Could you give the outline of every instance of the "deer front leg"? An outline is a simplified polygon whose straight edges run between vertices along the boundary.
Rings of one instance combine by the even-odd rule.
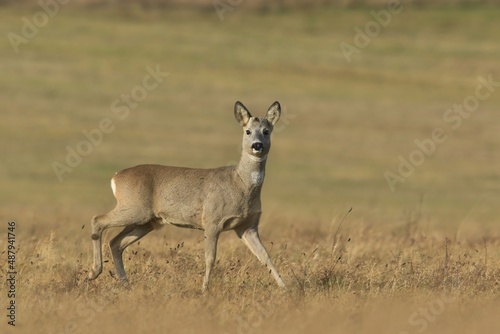
[[[205,238],[204,242],[205,246],[205,257],[206,267],[204,279],[202,288],[202,292],[204,292],[208,289],[211,272],[213,268],[215,261],[216,257],[217,249],[218,238],[220,233],[217,229],[213,228],[209,228],[205,230]]]
[[[262,243],[259,236],[257,225],[247,228],[242,228],[236,230],[237,235],[258,259],[261,263],[265,265],[270,271],[277,283],[281,288],[285,288],[285,285],[278,272],[274,266],[270,257],[268,253]]]

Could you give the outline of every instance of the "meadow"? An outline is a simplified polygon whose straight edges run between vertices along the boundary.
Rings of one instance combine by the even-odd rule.
[[[16,327],[10,326],[2,313],[1,333],[142,333],[306,333],[492,333],[500,327],[500,235],[498,228],[500,192],[500,126],[498,114],[500,80],[499,9],[494,6],[431,8],[408,7],[390,15],[390,22],[362,38],[358,34],[378,24],[370,6],[262,12],[238,7],[220,17],[213,11],[170,10],[150,11],[139,8],[84,8],[63,5],[55,15],[27,35],[26,20],[34,24],[40,7],[0,7],[0,103],[2,107],[0,126],[0,213],[3,221],[0,242],[1,308],[8,314],[8,222],[15,221],[16,271]],[[123,257],[132,287],[124,288],[116,279],[109,249],[104,248],[105,271],[97,281],[85,281],[91,262],[90,218],[113,209],[114,201],[108,181],[120,169],[143,163],[209,168],[237,162],[242,132],[231,111],[236,100],[242,101],[254,114],[263,114],[274,100],[280,101],[285,111],[274,133],[263,192],[261,236],[288,288],[285,293],[231,231],[222,235],[211,290],[206,294],[200,293],[204,269],[202,232],[167,227],[152,233],[126,250]],[[13,46],[11,32],[25,39]],[[341,45],[357,49],[347,57]],[[106,244],[118,230],[111,230],[105,235]],[[376,13],[388,8],[378,5]]]

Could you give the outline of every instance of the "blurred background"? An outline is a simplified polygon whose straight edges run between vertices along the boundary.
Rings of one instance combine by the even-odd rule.
[[[274,100],[280,101],[285,112],[274,134],[263,194],[264,226],[278,219],[313,229],[355,208],[348,219],[382,230],[404,228],[417,221],[430,231],[495,233],[500,210],[500,124],[499,120],[500,80],[499,10],[497,1],[381,1],[377,0],[311,1],[194,0],[190,1],[151,0],[131,1],[78,0],[0,1],[0,102],[2,106],[0,125],[0,211],[4,219],[19,221],[19,232],[29,236],[54,230],[73,239],[87,237],[88,231],[78,232],[94,215],[109,211],[115,204],[108,182],[117,170],[143,163],[209,168],[237,162],[242,131],[233,116],[234,101],[241,100],[254,115],[263,115]],[[467,103],[467,109],[453,110],[453,106]],[[414,141],[428,143],[425,151]],[[432,138],[437,128],[440,142]]]

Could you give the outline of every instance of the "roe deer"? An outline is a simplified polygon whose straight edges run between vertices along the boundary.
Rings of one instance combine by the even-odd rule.
[[[127,285],[128,283],[122,259],[124,249],[158,227],[167,224],[176,226],[204,230],[204,240],[206,268],[202,289],[204,291],[208,288],[210,276],[215,261],[219,234],[224,231],[233,230],[261,263],[265,264],[280,287],[286,287],[281,279],[259,237],[258,226],[261,214],[261,191],[264,179],[266,162],[271,144],[270,135],[281,114],[280,104],[276,101],[270,106],[265,117],[253,117],[243,104],[238,101],[234,107],[234,116],[243,128],[242,153],[239,163],[235,166],[229,166],[211,169],[197,169],[156,165],[140,165],[117,172],[111,180],[111,187],[117,202],[116,207],[107,214],[96,216],[92,218],[93,266],[88,275],[89,279],[95,279],[102,273],[102,251],[101,244],[102,234],[105,229],[113,227],[126,227],[109,242],[118,277]]]

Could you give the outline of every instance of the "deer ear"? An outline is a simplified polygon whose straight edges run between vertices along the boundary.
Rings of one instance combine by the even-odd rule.
[[[281,115],[281,109],[280,105],[278,101],[277,101],[273,103],[269,108],[266,115],[266,119],[274,126],[278,121]]]
[[[248,122],[249,120],[252,116],[245,106],[239,101],[238,100],[235,104],[234,109],[234,114],[237,121],[239,122],[241,126],[245,126]]]

